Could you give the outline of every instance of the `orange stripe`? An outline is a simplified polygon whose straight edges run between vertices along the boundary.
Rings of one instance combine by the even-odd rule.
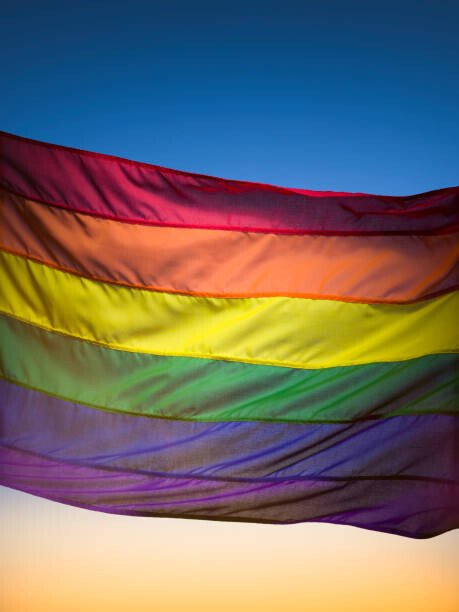
[[[186,229],[128,224],[46,206],[5,192],[0,192],[0,245],[2,249],[31,258],[51,266],[102,281],[152,290],[217,297],[288,296],[367,302],[410,302],[452,290],[458,285],[459,240],[457,235],[429,236],[303,236],[247,233],[216,230]]]

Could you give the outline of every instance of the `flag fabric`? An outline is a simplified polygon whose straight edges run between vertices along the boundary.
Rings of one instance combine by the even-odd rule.
[[[0,482],[6,486],[76,506],[120,514],[278,523],[312,521],[345,524],[414,537],[428,537],[459,527],[459,308],[458,279],[459,187],[403,197],[298,190],[192,174],[0,133]]]

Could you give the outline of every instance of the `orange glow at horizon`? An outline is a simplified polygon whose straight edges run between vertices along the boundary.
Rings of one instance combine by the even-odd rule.
[[[2,488],[0,494],[1,505],[0,608],[1,612],[140,612],[161,611],[221,612],[246,611],[254,612],[353,611],[454,612],[459,609],[459,530],[428,540],[414,540],[350,527],[314,524],[280,526],[167,519],[123,517],[77,509]]]

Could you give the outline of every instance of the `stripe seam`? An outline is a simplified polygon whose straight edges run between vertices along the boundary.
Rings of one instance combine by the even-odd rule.
[[[316,370],[327,369],[330,367],[339,367],[364,365],[371,363],[393,363],[393,360],[380,360],[369,362],[348,362],[339,366],[325,366],[315,367],[298,365],[296,362],[246,359],[239,359],[227,356],[203,353],[202,354],[184,353],[172,353],[160,351],[151,352],[139,350],[134,348],[112,344],[102,341],[98,341],[74,334],[68,333],[50,326],[36,324],[31,322],[24,318],[0,309],[0,315],[12,318],[43,330],[59,334],[63,336],[72,338],[106,348],[123,352],[175,357],[184,357],[213,360],[218,361],[227,361],[241,363],[247,363],[259,365],[267,365],[305,370]],[[402,358],[398,358],[397,362],[407,361],[429,355],[444,354],[457,354],[459,349],[444,349],[444,350],[427,353],[406,356]]]
[[[288,298],[324,301],[336,301],[346,303],[369,304],[392,304],[396,305],[413,304],[432,299],[459,290],[459,283],[455,284],[448,288],[425,294],[419,297],[404,301],[391,299],[375,299],[359,297],[345,297],[326,294],[276,293],[230,294],[187,291],[170,288],[164,288],[138,284],[132,284],[122,281],[104,278],[79,271],[63,265],[48,261],[40,257],[22,252],[5,246],[0,241],[0,252],[4,252],[26,260],[30,260],[45,266],[71,275],[101,283],[133,289],[143,290],[155,293],[164,293],[178,295],[220,299],[239,300],[254,298],[284,297]]]
[[[454,223],[449,227],[433,230],[417,230],[413,232],[409,230],[363,231],[339,230],[315,230],[273,229],[260,228],[245,226],[224,226],[205,224],[168,223],[157,221],[149,221],[145,219],[137,218],[129,218],[81,209],[58,202],[51,202],[13,190],[0,181],[0,188],[12,195],[49,206],[71,211],[80,214],[86,214],[95,217],[124,223],[150,226],[216,230],[225,231],[231,231],[245,233],[255,233],[281,235],[312,235],[335,236],[356,236],[417,235],[421,236],[428,235],[447,235],[457,233],[459,227],[459,223]]]

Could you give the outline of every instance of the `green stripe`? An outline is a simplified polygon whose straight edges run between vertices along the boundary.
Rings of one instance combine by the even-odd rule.
[[[407,361],[309,370],[202,359],[158,356],[114,350],[47,331],[5,316],[0,316],[0,370],[2,378],[68,400],[108,410],[164,418],[200,421],[342,422],[406,414],[437,413],[458,413],[456,402],[459,359],[458,355],[431,355]]]

